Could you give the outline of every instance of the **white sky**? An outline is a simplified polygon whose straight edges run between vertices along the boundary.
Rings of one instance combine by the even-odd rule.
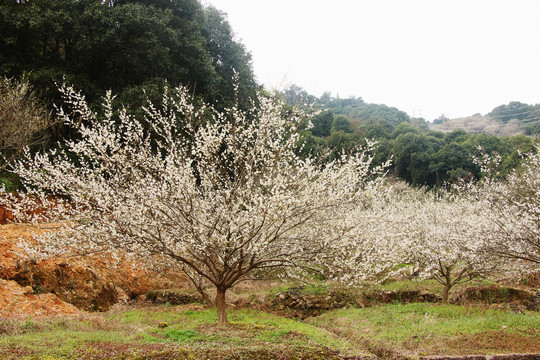
[[[495,107],[513,101],[535,104],[540,103],[540,0],[271,0],[206,0],[225,13],[237,37],[252,54],[254,71],[259,82],[270,88],[282,89],[291,84],[299,85],[315,96],[328,91],[334,96],[346,97],[353,96],[362,97],[366,102],[383,103],[431,121],[442,114],[451,118],[489,112]]]

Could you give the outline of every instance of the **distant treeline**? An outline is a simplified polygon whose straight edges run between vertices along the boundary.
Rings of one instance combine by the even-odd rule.
[[[455,119],[449,119],[442,116],[434,120],[430,128],[440,130],[445,132],[460,128],[464,129],[469,132],[484,132],[501,136],[509,136],[519,134],[525,134],[533,136],[540,134],[540,104],[530,105],[514,101],[506,105],[501,105],[493,109],[490,113],[483,115],[477,114],[467,117]]]
[[[534,151],[533,138],[523,135],[505,137],[483,134],[472,134],[459,129],[446,133],[429,130],[429,124],[422,118],[411,118],[404,112],[393,107],[366,103],[360,98],[335,98],[326,93],[318,98],[309,94],[300,87],[294,85],[283,91],[283,98],[287,103],[297,106],[308,104],[322,112],[312,118],[312,127],[302,134],[302,145],[299,149],[304,156],[312,155],[317,156],[330,150],[335,157],[342,152],[351,150],[368,139],[375,140],[377,144],[375,154],[377,163],[392,159],[391,171],[397,176],[414,185],[438,186],[465,178],[480,178],[482,174],[478,165],[473,162],[473,155],[480,155],[479,147],[489,154],[498,153],[502,159],[499,170],[502,176],[517,167],[521,160],[520,153]],[[528,108],[516,107],[514,102],[507,106],[503,105],[493,110],[492,116],[509,119],[522,114],[532,118],[530,108],[539,108],[523,104]],[[516,113],[511,115],[513,109]]]
[[[500,122],[506,124],[512,121],[516,121],[529,135],[535,135],[540,134],[540,104],[530,105],[515,101],[510,103],[507,105],[501,105],[492,110],[488,115]]]
[[[253,74],[250,55],[241,43],[234,40],[234,34],[224,14],[213,7],[205,7],[197,0],[3,0],[0,5],[0,74],[10,77],[19,77],[24,73],[45,99],[59,102],[59,95],[55,83],[65,81],[83,90],[90,103],[100,102],[107,89],[118,95],[118,99],[128,106],[141,104],[146,100],[141,88],[151,97],[161,96],[165,80],[172,85],[182,84],[190,87],[194,93],[206,101],[226,107],[232,105],[236,97],[233,85],[235,71],[238,75],[238,92],[240,100],[248,102],[253,96],[257,87]]]

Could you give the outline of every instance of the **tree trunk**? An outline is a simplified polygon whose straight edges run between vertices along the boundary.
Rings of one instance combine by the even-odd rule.
[[[442,304],[448,304],[449,292],[451,285],[449,284],[445,284],[443,291],[442,302]]]
[[[216,296],[215,303],[217,310],[218,321],[218,325],[223,326],[227,325],[226,299],[225,295],[227,288],[219,288],[218,286]]]

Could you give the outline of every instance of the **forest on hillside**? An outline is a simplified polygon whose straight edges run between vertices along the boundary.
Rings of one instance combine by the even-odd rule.
[[[473,157],[478,156],[483,151],[489,154],[498,154],[502,159],[498,170],[502,176],[518,166],[521,160],[521,154],[534,151],[533,138],[524,134],[509,136],[498,136],[480,132],[472,133],[459,128],[445,132],[432,130],[432,124],[427,122],[422,118],[412,118],[406,113],[394,107],[383,105],[366,103],[360,98],[333,98],[327,93],[317,97],[309,94],[299,86],[293,85],[283,92],[284,101],[293,106],[303,106],[307,104],[320,112],[311,118],[313,127],[303,132],[301,152],[306,156],[317,156],[327,151],[332,152],[334,157],[343,152],[351,151],[368,140],[376,140],[375,163],[382,163],[391,159],[391,170],[395,175],[413,185],[439,186],[463,179],[478,179],[482,176],[480,167],[474,162]],[[503,106],[494,109],[491,116],[501,119],[504,113],[506,121],[516,116],[527,114],[532,119],[530,110],[522,108]],[[515,115],[511,114],[510,108],[516,111]]]
[[[237,40],[225,15],[216,8],[202,5],[198,0],[119,0],[115,1],[85,0],[75,2],[67,0],[41,0],[25,1],[7,0],[0,3],[0,72],[6,79],[2,88],[2,114],[17,112],[8,93],[25,82],[32,86],[19,95],[26,110],[29,101],[36,106],[39,114],[54,114],[53,105],[63,103],[57,85],[65,82],[82,91],[91,106],[98,106],[108,89],[115,95],[115,101],[140,116],[148,98],[157,105],[166,86],[185,85],[201,101],[223,110],[236,104],[246,109],[256,98],[256,93],[263,90],[254,77],[250,52]],[[280,93],[288,105],[299,107],[309,103],[318,113],[311,120],[313,127],[303,129],[299,150],[303,156],[318,156],[330,152],[330,159],[353,150],[368,139],[376,141],[375,161],[380,164],[392,158],[391,172],[411,184],[437,186],[463,178],[480,178],[481,172],[470,156],[479,155],[479,147],[490,154],[498,153],[502,158],[500,170],[504,175],[520,163],[520,153],[533,151],[533,140],[528,136],[539,132],[540,105],[529,105],[515,102],[497,107],[488,116],[500,124],[518,123],[524,134],[503,137],[451,128],[445,132],[431,130],[433,125],[420,118],[412,118],[404,112],[389,106],[365,103],[361,98],[335,98],[326,93],[318,97],[309,94],[300,87],[294,85]],[[26,135],[26,140],[34,149],[55,147],[58,140],[74,136],[71,131],[49,115],[48,126],[37,126],[35,133]],[[21,140],[14,142],[8,138],[21,136],[5,130],[1,135],[0,151],[8,158],[20,152]],[[4,182],[17,182],[9,174],[3,173]],[[441,124],[449,119],[437,119]]]
[[[462,118],[453,119],[449,119],[442,116],[434,120],[429,128],[436,131],[449,132],[455,129],[462,129],[468,132],[479,133],[486,133],[491,135],[504,136],[511,136],[521,134],[536,136],[540,133],[540,104],[530,105],[516,101],[513,101],[508,104],[498,106],[489,113],[484,115],[478,114]]]

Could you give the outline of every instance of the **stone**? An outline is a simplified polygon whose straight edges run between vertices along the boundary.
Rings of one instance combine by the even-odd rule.
[[[29,295],[33,295],[34,293],[34,291],[32,287],[30,286],[25,286],[23,289],[23,294],[27,296]]]

